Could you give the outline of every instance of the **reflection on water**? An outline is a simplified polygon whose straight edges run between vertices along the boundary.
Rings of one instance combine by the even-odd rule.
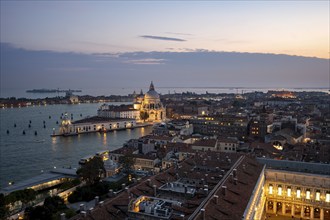
[[[121,146],[126,141],[133,138],[137,138],[150,132],[151,128],[138,128],[130,130],[109,132],[110,133],[92,133],[74,136],[64,137],[50,137],[54,128],[58,129],[56,121],[60,122],[61,113],[67,112],[73,115],[74,120],[81,119],[80,113],[84,116],[91,115],[95,115],[99,104],[83,104],[79,105],[52,105],[36,107],[7,109],[0,109],[0,170],[0,187],[5,186],[10,181],[17,182],[30,177],[40,174],[41,169],[45,172],[53,168],[54,166],[59,167],[77,167],[79,159],[85,156],[94,154],[98,151],[105,150],[113,150]],[[29,122],[31,119],[31,128],[29,128]],[[33,134],[37,130],[37,137]],[[26,134],[21,134],[24,129]],[[45,121],[46,128],[43,127]],[[9,129],[9,134],[6,133]]]
[[[103,133],[103,145],[106,146],[107,144],[107,134],[105,133]]]

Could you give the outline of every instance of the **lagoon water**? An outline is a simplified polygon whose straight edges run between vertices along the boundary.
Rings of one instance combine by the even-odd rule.
[[[56,122],[60,123],[61,114],[66,112],[73,115],[73,120],[81,119],[87,116],[96,115],[97,108],[103,103],[92,104],[66,105],[56,105],[40,106],[21,108],[14,108],[0,109],[0,188],[7,186],[9,181],[17,182],[37,175],[45,171],[53,169],[55,167],[78,167],[78,163],[79,159],[85,156],[94,154],[98,151],[105,150],[113,150],[122,146],[124,142],[130,139],[139,137],[150,133],[151,127],[131,129],[123,131],[116,131],[102,134],[98,133],[82,134],[82,135],[67,137],[50,137],[54,128],[58,131],[58,126]],[[117,105],[124,103],[111,103]],[[30,121],[31,119],[31,127],[29,128]],[[46,127],[44,129],[44,120]],[[25,129],[25,135],[22,134]],[[34,134],[37,130],[37,135]]]
[[[302,91],[310,91],[329,92],[328,88],[267,88],[261,87],[257,88],[251,87],[157,87],[156,83],[156,90],[161,94],[177,93],[188,92],[195,92],[196,94],[215,93],[245,93],[258,91],[259,92],[266,92],[269,90],[277,90]],[[107,96],[112,95],[125,95],[132,94],[135,90],[138,94],[142,89],[145,93],[149,88],[146,87],[142,88],[125,87],[127,88],[112,87],[111,89],[107,88],[96,88],[90,88],[88,89],[84,88],[81,93],[74,93],[80,95],[86,95],[99,96],[103,95]],[[65,93],[26,93],[27,89],[19,88],[21,89],[9,88],[0,88],[0,98],[16,97],[17,98],[29,98],[33,99],[51,97],[64,96]],[[70,88],[73,89],[82,89],[80,88]]]

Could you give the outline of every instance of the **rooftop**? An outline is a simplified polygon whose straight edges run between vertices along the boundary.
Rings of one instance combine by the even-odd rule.
[[[170,200],[171,205],[166,207],[168,213],[172,213],[170,219],[200,219],[199,210],[203,207],[209,210],[206,219],[213,219],[215,215],[224,219],[240,219],[244,212],[263,166],[259,164],[253,159],[237,154],[218,154],[207,152],[200,152],[172,168],[171,168],[148,179],[144,179],[139,183],[123,191],[116,197],[105,200],[102,204],[97,206],[85,216],[81,215],[77,215],[72,219],[124,219],[131,215],[126,204],[131,204],[138,201],[152,199],[150,205],[154,205]],[[228,192],[225,197],[221,197],[221,186],[225,184],[228,188]],[[211,198],[215,193],[220,195],[220,204],[216,205]],[[230,175],[234,169],[236,169],[238,180],[235,184]],[[182,189],[193,192],[195,187],[195,193],[189,196],[182,194]],[[138,215],[134,215],[134,219],[143,219]],[[166,211],[162,213],[166,216]],[[171,186],[172,182],[173,188]]]

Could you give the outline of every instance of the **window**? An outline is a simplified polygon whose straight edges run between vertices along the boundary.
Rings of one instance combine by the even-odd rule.
[[[326,202],[330,202],[330,192],[327,192],[326,195],[326,199],[325,200]]]
[[[288,187],[287,190],[287,196],[290,197],[291,197],[291,187]]]
[[[297,190],[297,198],[301,198],[301,191],[299,187]]]
[[[316,191],[316,201],[320,201],[320,191]]]
[[[273,187],[270,183],[269,188],[269,194],[273,194]]]
[[[310,199],[310,190],[308,188],[306,191],[306,199]]]
[[[278,187],[278,195],[281,196],[282,194],[282,188],[280,184]]]

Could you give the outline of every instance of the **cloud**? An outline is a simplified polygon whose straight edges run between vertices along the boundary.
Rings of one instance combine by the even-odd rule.
[[[193,34],[185,33],[169,32],[164,32],[168,34],[178,35],[189,36],[193,36]]]
[[[65,72],[84,72],[92,70],[90,69],[92,68],[84,67],[56,67],[54,68],[53,67],[45,69],[50,71]]]
[[[143,35],[139,37],[143,38],[148,39],[160,40],[171,41],[177,41],[181,42],[186,41],[185,39],[175,38],[169,37],[159,36],[145,35]]]
[[[162,59],[146,58],[145,59],[141,59],[127,60],[122,62],[124,63],[140,65],[155,65],[164,64],[164,61],[166,60]]]

